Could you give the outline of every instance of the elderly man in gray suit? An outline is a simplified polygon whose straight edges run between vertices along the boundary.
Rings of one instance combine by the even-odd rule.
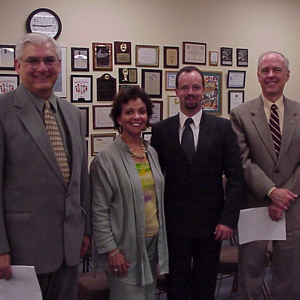
[[[284,87],[290,76],[288,59],[281,54],[273,51],[262,54],[258,61],[258,80],[262,89],[262,96],[238,106],[231,111],[232,126],[237,135],[242,157],[245,179],[247,188],[242,208],[268,207],[269,217],[275,222],[280,222],[284,211],[286,222],[286,241],[273,241],[272,280],[270,288],[270,300],[294,300],[299,299],[300,287],[300,204],[298,195],[300,195],[300,103],[286,98],[283,94]],[[267,257],[267,241],[255,241],[239,246],[239,287],[240,299],[247,300],[257,300],[262,286]]]
[[[19,38],[16,48],[15,69],[20,76],[22,83],[16,90],[0,95],[0,277],[9,280],[12,275],[11,265],[31,265],[35,267],[44,300],[77,300],[78,265],[80,258],[86,251],[90,243],[90,192],[84,132],[80,111],[67,101],[57,98],[52,91],[60,70],[60,49],[54,39],[44,34],[32,33]]]

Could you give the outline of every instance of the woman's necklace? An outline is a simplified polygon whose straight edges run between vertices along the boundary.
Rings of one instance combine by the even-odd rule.
[[[137,158],[142,159],[146,157],[146,155],[147,151],[143,143],[142,138],[141,140],[141,148],[143,153],[141,155],[133,151],[133,150],[131,147],[130,150],[131,156]]]

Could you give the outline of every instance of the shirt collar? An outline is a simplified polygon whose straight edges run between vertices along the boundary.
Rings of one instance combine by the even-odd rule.
[[[284,107],[283,95],[274,103],[269,100],[262,94],[262,98],[265,109],[269,112],[271,111],[271,106],[274,104],[276,104],[277,107],[279,112],[282,112]]]
[[[191,117],[193,120],[195,126],[197,129],[200,125],[203,109],[201,109],[201,110]],[[184,114],[180,110],[179,114],[179,118],[180,126],[183,127],[184,127],[185,122],[187,118],[190,118]]]

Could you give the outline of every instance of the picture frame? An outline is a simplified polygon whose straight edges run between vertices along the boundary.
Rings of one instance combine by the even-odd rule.
[[[18,74],[0,74],[0,94],[2,94],[16,89],[19,84],[20,79]]]
[[[176,78],[177,72],[175,71],[165,71],[165,90],[175,90],[176,88]]]
[[[136,45],[136,66],[139,67],[159,67],[159,46],[149,45]]]
[[[80,109],[82,121],[84,123],[85,127],[85,137],[88,137],[89,135],[89,107],[77,107]]]
[[[221,65],[224,66],[232,66],[233,62],[233,48],[227,47],[221,47]]]
[[[142,88],[149,94],[150,98],[162,98],[162,70],[150,69],[142,69]]]
[[[183,64],[193,64],[206,65],[206,49],[207,45],[206,43],[190,42],[183,42]]]
[[[202,71],[204,77],[205,83],[204,93],[204,97],[202,101],[203,109],[206,112],[215,115],[221,115],[222,113],[222,72],[220,71]]]
[[[229,70],[228,69],[227,80],[227,88],[245,88],[246,72],[247,71]]]
[[[178,114],[180,110],[180,102],[179,97],[178,97],[175,95],[168,95],[168,116],[170,117]]]
[[[14,70],[15,52],[16,45],[0,45],[0,70]]]
[[[116,65],[131,65],[131,42],[127,42],[115,41],[114,44],[114,61]]]
[[[92,103],[93,101],[93,76],[91,75],[71,75],[71,102],[76,103]]]
[[[219,52],[215,51],[209,51],[209,65],[212,66],[218,66],[219,58]]]
[[[150,142],[151,140],[152,132],[144,131],[142,133],[142,139]]]
[[[112,142],[116,139],[116,133],[102,133],[100,134],[91,134],[91,156],[96,156],[100,151],[106,147]]]
[[[134,85],[120,84],[119,87],[119,91],[121,91],[123,89],[130,89],[134,87],[139,87],[139,85]]]
[[[242,67],[248,67],[248,49],[244,49],[238,48],[236,49],[237,65],[237,66]]]
[[[230,113],[231,109],[232,109],[237,106],[243,103],[244,103],[244,90],[229,90],[228,93],[228,114]]]
[[[93,55],[93,70],[96,71],[113,71],[112,54],[113,48],[112,43],[100,43],[94,42],[92,43]]]
[[[110,115],[112,107],[111,105],[93,105],[93,129],[113,129],[114,127],[114,123],[112,119],[111,120]]]
[[[150,125],[151,125],[162,120],[163,118],[163,101],[158,101],[152,100],[152,104],[153,112],[152,118],[150,120]]]
[[[83,48],[75,47],[71,47],[71,70],[74,71],[83,71],[88,72],[89,70],[89,48]]]
[[[53,90],[56,96],[62,98],[66,98],[67,96],[67,79],[66,81],[67,73],[67,47],[63,46],[60,47],[61,51],[61,70],[59,74],[58,73],[58,78],[53,88]]]
[[[138,79],[137,76],[137,68],[119,68],[119,72],[118,70],[119,76],[119,84],[136,84]]]
[[[164,46],[164,68],[179,68],[179,47],[171,46]]]

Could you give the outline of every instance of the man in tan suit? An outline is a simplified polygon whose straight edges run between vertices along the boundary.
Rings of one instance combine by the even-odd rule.
[[[272,281],[270,288],[270,300],[294,300],[299,299],[300,285],[300,204],[299,200],[300,188],[300,103],[286,98],[283,94],[284,87],[290,76],[289,62],[282,54],[275,52],[269,52],[261,55],[258,61],[258,79],[262,89],[262,96],[238,106],[231,111],[231,119],[233,128],[237,135],[241,153],[247,190],[243,202],[243,208],[262,207],[268,207],[269,215],[274,222],[281,221],[283,212],[285,212],[287,236],[286,241],[273,241]],[[255,241],[239,246],[239,286],[240,300],[257,300],[261,291],[267,259],[267,241]],[[272,110],[275,110],[276,120],[280,122],[277,131],[273,134],[277,135],[277,140],[273,140],[271,132],[278,124],[269,125],[270,120],[274,119]],[[277,106],[272,109],[273,103]]]

